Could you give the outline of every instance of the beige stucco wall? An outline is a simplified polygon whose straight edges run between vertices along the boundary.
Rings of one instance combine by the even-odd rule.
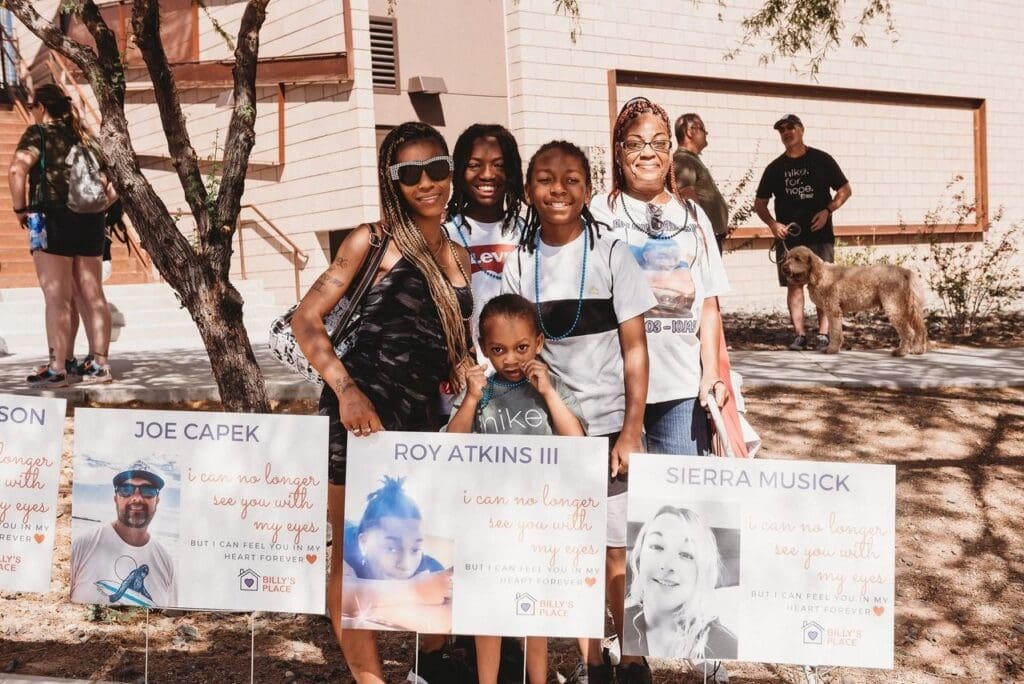
[[[570,41],[571,19],[554,15],[549,0],[506,0],[512,129],[526,146],[524,157],[550,138],[566,137],[595,152],[607,151],[609,136],[607,71],[614,68],[773,82],[816,83],[784,60],[762,66],[757,50],[746,50],[730,62],[722,57],[742,36],[738,22],[759,0],[735,0],[723,8],[713,3],[681,3],[670,0],[591,0],[582,4],[582,34],[575,45]],[[970,112],[962,111],[760,97],[747,95],[649,90],[642,93],[666,106],[672,119],[690,109],[701,113],[711,133],[704,157],[721,184],[731,186],[751,165],[759,172],[782,149],[770,124],[781,115],[793,111],[804,118],[807,143],[833,153],[851,181],[855,196],[836,216],[840,224],[917,222],[940,200],[951,177],[960,173],[973,188],[973,125]],[[990,207],[1005,205],[1007,220],[1024,220],[1024,202],[1014,187],[1024,149],[1024,89],[1018,75],[1024,64],[1024,39],[1017,29],[1024,20],[1024,4],[1002,0],[937,5],[923,0],[901,0],[892,4],[899,41],[894,43],[876,26],[867,30],[868,48],[842,47],[827,58],[817,78],[818,85],[980,98],[987,102]],[[763,250],[746,250],[725,255],[734,290],[722,304],[732,308],[781,307],[783,294]],[[630,88],[619,88],[619,103],[640,92]]]
[[[448,92],[438,96],[445,123],[437,126],[451,146],[466,127],[477,122],[508,124],[508,99],[503,0],[437,0],[429,2],[414,1],[395,3],[394,14],[397,23],[400,94],[379,92],[374,95],[377,126],[393,126],[405,121],[419,119],[407,87],[410,78],[416,76],[435,76],[443,78]],[[370,0],[370,11],[373,16],[387,16],[387,0]]]

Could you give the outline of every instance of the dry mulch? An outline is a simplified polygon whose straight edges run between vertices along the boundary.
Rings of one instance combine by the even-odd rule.
[[[839,669],[826,672],[819,681],[875,684],[947,681],[1024,682],[1024,520],[1019,503],[1024,495],[1024,390],[936,390],[913,392],[837,389],[752,389],[747,397],[750,420],[764,438],[764,458],[892,463],[897,467],[896,665],[894,671]],[[135,609],[111,609],[95,612],[67,601],[70,542],[70,492],[72,424],[68,419],[58,513],[58,536],[49,594],[0,594],[0,668],[3,672],[132,682],[141,681],[145,670],[146,613]],[[248,680],[250,664],[250,615],[232,613],[192,613],[176,616],[154,610],[149,616],[149,681],[181,683],[239,682]],[[321,616],[261,614],[255,616],[255,682],[351,682],[326,619]],[[380,640],[387,682],[402,682],[413,660],[414,641],[409,634],[387,634]],[[730,665],[731,681],[738,683],[798,681],[796,668],[759,664]],[[577,662],[573,642],[555,639],[551,646],[551,668],[567,674]],[[656,684],[696,683],[698,679],[677,667],[661,667],[655,673]],[[294,403],[280,409],[301,412],[312,407]],[[188,408],[216,408],[198,403]]]

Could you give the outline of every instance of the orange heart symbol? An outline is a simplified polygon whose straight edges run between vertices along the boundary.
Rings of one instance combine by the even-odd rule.
[[[873,611],[876,616],[880,616],[884,614],[885,610],[886,609],[882,606],[877,605],[873,607]]]
[[[45,539],[45,535],[37,533],[34,536],[34,540],[39,544],[43,543]]]
[[[584,581],[587,586],[590,587],[594,586],[596,582],[596,577],[590,576],[585,578],[584,577]]]
[[[307,554],[305,557],[307,561],[311,565],[315,563],[317,559],[317,555],[315,554]]]

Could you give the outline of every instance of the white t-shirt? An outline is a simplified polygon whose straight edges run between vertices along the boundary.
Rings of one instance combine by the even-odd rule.
[[[651,205],[623,194],[617,198],[613,210],[609,209],[607,193],[592,199],[590,207],[596,219],[610,226],[612,231],[603,231],[601,236],[625,241],[642,270],[658,302],[645,315],[650,365],[648,404],[697,397],[701,373],[700,347],[698,333],[702,307],[705,299],[728,293],[729,285],[710,221],[702,209],[689,201],[689,213],[675,198],[663,205]],[[660,237],[651,237],[644,228]]]
[[[502,233],[503,222],[482,223],[470,218],[459,215],[448,221],[447,225],[451,238],[466,247],[470,255],[471,267],[471,285],[473,293],[474,305],[471,321],[472,340],[477,349],[478,362],[489,367],[489,362],[480,350],[479,339],[479,316],[484,305],[491,299],[501,293],[502,273],[506,259],[517,247],[521,229],[521,220],[506,234]]]
[[[111,524],[104,524],[90,533],[73,540],[71,558],[71,601],[77,603],[172,607],[177,605],[174,564],[172,558],[162,545],[152,536],[143,547],[132,546],[123,541]]]
[[[641,271],[624,244],[608,240],[598,240],[586,253],[586,274],[581,312],[577,324],[569,336],[557,341],[550,337],[564,335],[573,324],[579,304],[581,272],[586,232],[564,246],[549,246],[542,241],[533,253],[521,248],[507,258],[502,291],[518,293],[534,303],[538,302],[535,286],[535,262],[540,266],[539,307],[547,338],[540,357],[569,388],[579,401],[591,435],[598,436],[619,432],[623,425],[625,409],[625,392],[622,355],[618,334],[618,325],[639,315],[654,306],[655,301]]]

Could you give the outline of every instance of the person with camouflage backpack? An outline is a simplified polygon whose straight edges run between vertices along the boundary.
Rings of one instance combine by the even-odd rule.
[[[68,96],[55,83],[38,87],[27,105],[35,121],[23,134],[11,163],[9,179],[14,211],[23,227],[45,225],[46,244],[33,243],[32,253],[37,275],[44,294],[49,361],[26,378],[28,385],[37,388],[67,387],[69,375],[78,375],[83,383],[111,382],[108,354],[111,330],[110,311],[103,291],[101,274],[105,232],[104,211],[117,196],[104,170],[105,164]],[[73,358],[73,337],[77,322],[72,322],[76,309],[81,313],[89,342],[89,354],[80,366]]]

